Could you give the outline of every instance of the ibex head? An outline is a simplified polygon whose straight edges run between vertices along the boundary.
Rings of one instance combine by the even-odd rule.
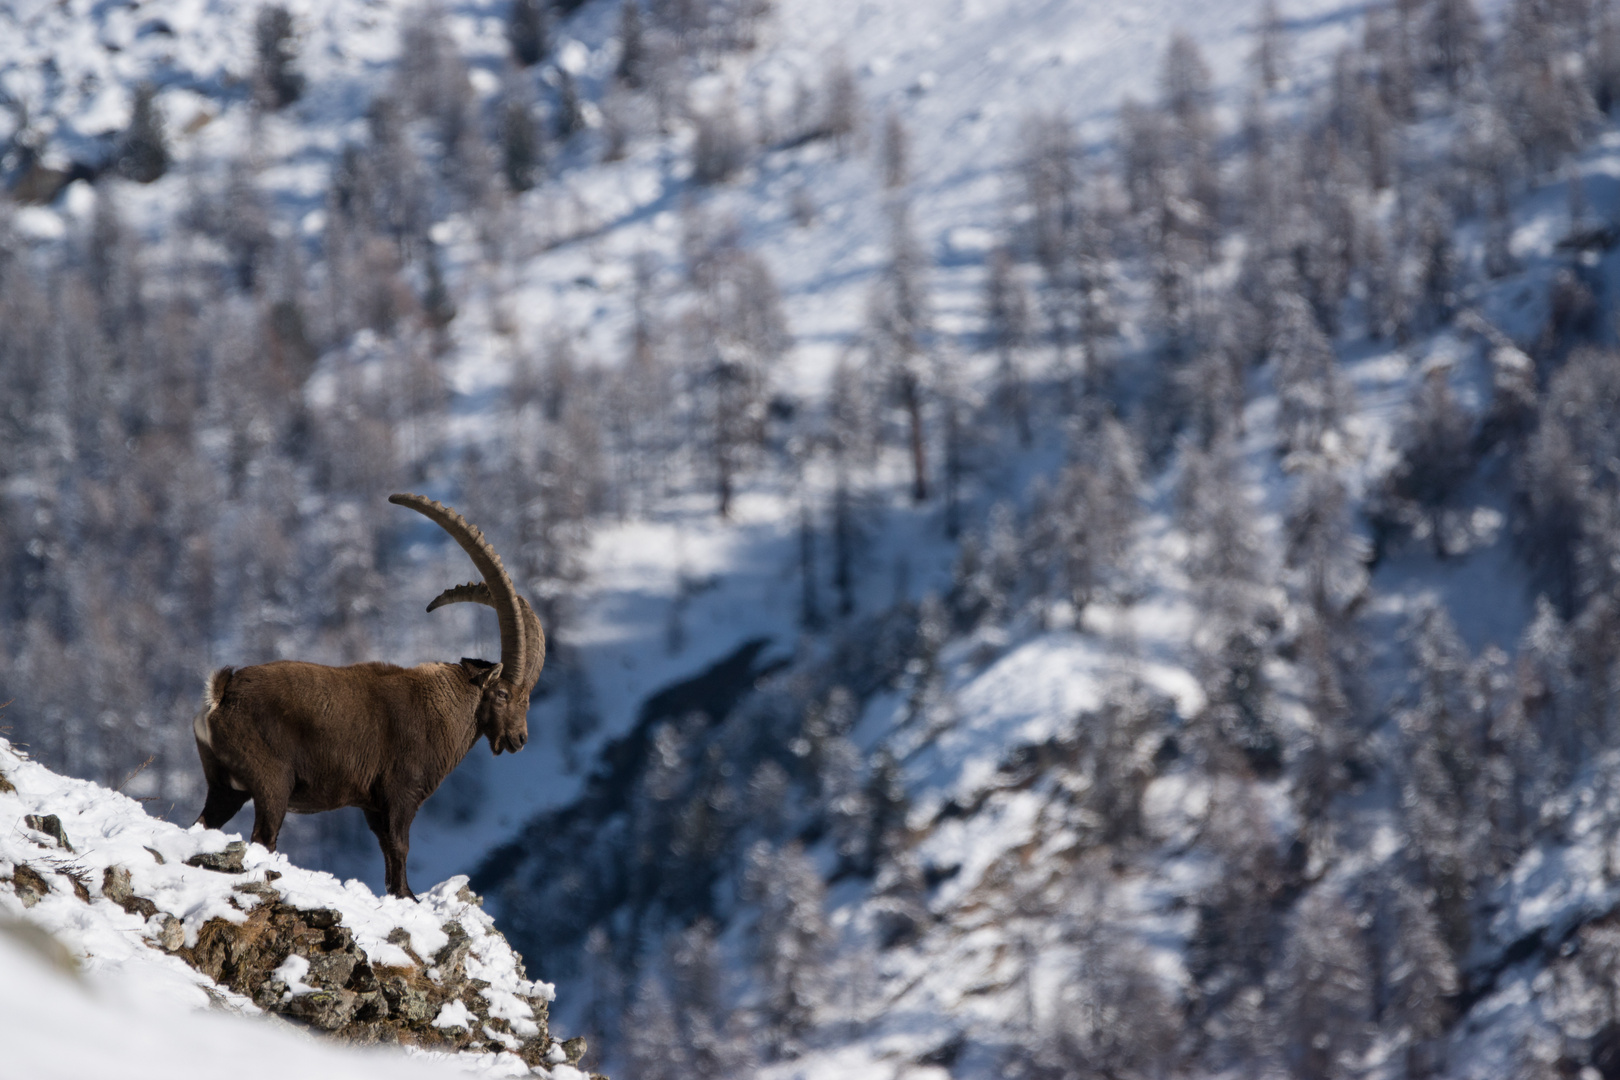
[[[469,555],[485,580],[448,588],[428,605],[429,612],[452,602],[476,602],[495,609],[501,634],[501,662],[490,665],[473,659],[461,661],[469,681],[483,692],[476,711],[477,733],[487,739],[493,754],[522,749],[528,739],[527,718],[530,696],[545,661],[546,643],[541,623],[527,601],[517,593],[499,558],[479,530],[451,509],[417,494],[394,494],[388,501],[417,510],[443,527]]]

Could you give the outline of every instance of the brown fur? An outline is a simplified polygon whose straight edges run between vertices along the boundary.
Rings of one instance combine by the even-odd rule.
[[[389,892],[411,896],[405,872],[409,827],[418,809],[484,733],[497,753],[503,748],[501,734],[481,720],[481,705],[500,668],[475,661],[424,664],[408,669],[376,662],[338,668],[294,660],[216,672],[209,684],[210,705],[199,722],[209,739],[198,736],[198,749],[210,792],[199,820],[209,828],[222,827],[251,797],[256,805],[252,840],[274,851],[285,812],[314,813],[353,805],[363,810],[384,851]]]
[[[531,692],[544,661],[544,632],[528,603],[517,595],[498,557],[479,532],[451,509],[416,495],[394,495],[389,501],[420,511],[449,531],[485,575],[485,581],[448,590],[427,609],[451,602],[479,602],[494,608],[501,622],[503,663],[464,659],[457,663],[425,663],[409,669],[375,661],[336,668],[299,661],[281,661],[212,673],[193,730],[209,791],[198,821],[209,828],[222,828],[251,797],[256,808],[251,839],[274,851],[286,812],[312,813],[352,806],[360,808],[383,849],[388,893],[413,897],[406,874],[410,826],[418,809],[483,735],[495,754],[520,750],[527,740],[527,713]]]

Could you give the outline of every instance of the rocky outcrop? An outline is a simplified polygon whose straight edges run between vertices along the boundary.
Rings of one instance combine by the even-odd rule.
[[[189,945],[182,922],[133,890],[130,869],[114,864],[103,871],[100,897],[148,921],[147,944],[175,956],[265,1012],[350,1043],[403,1045],[442,1051],[510,1052],[532,1066],[578,1065],[586,1050],[584,1039],[553,1040],[548,1027],[548,996],[514,994],[476,976],[480,961],[466,919],[449,919],[441,927],[446,942],[430,955],[419,955],[408,931],[396,928],[387,941],[394,949],[388,964],[366,954],[335,908],[302,908],[288,901],[274,883],[281,878],[274,870],[231,887],[232,906],[244,913],[239,922],[215,916],[202,925]],[[29,908],[53,890],[48,877],[24,862],[10,867],[8,884]],[[239,844],[187,864],[242,875]],[[483,905],[464,885],[457,897],[470,909]],[[492,928],[474,923],[485,938],[499,938]],[[81,900],[94,902],[86,889],[75,882]],[[59,868],[47,867],[51,877],[60,877]]]
[[[491,984],[468,974],[472,939],[463,923],[451,920],[442,927],[448,942],[430,956],[417,955],[403,929],[389,939],[411,960],[406,964],[380,964],[359,947],[336,909],[303,910],[286,902],[271,880],[238,884],[233,891],[251,906],[242,923],[216,917],[202,926],[195,943],[168,949],[224,987],[249,998],[259,1008],[350,1042],[362,1044],[402,1044],[434,1049],[510,1051],[531,1065],[558,1064],[569,1057],[548,1031],[548,1000],[537,995],[501,1003],[485,993]],[[122,905],[139,911],[144,900],[131,894]],[[464,888],[461,898],[476,905],[480,901]]]

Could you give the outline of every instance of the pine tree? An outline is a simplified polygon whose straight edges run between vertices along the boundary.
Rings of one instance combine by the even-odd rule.
[[[1258,795],[1247,782],[1226,776],[1215,783],[1203,838],[1219,869],[1195,898],[1196,924],[1188,946],[1188,970],[1197,987],[1189,1017],[1209,1038],[1216,1069],[1224,1063],[1264,1062],[1271,1052],[1272,1035],[1257,1002],[1264,1001],[1262,987],[1277,954],[1280,937],[1272,907],[1284,887],[1284,872],[1273,827]]]
[[[1356,918],[1341,899],[1321,886],[1306,894],[1295,911],[1280,974],[1285,1052],[1295,1075],[1303,1080],[1328,1080],[1350,1074],[1371,1033],[1372,988],[1367,977],[1367,955]]]
[[[1403,739],[1402,802],[1406,828],[1419,862],[1422,884],[1435,893],[1435,909],[1444,936],[1455,957],[1463,957],[1470,941],[1469,902],[1475,878],[1481,868],[1482,824],[1471,809],[1484,801],[1480,796],[1486,727],[1468,691],[1469,657],[1447,613],[1435,604],[1418,611],[1408,632],[1412,661],[1411,685],[1397,719]]]
[[[1260,85],[1267,91],[1275,89],[1280,79],[1284,56],[1284,41],[1285,29],[1276,0],[1263,0],[1257,21],[1255,45],[1251,62]]]
[[[512,0],[506,27],[506,34],[513,58],[523,68],[531,67],[543,60],[550,51],[548,16],[549,0]],[[634,0],[624,6],[634,7]]]
[[[1101,417],[1071,445],[1069,464],[1061,471],[1052,489],[1035,501],[1029,546],[1051,596],[1070,602],[1077,616],[1092,601],[1123,583],[1123,564],[1140,510],[1141,454],[1129,431],[1113,417]]]
[[[993,400],[999,412],[1011,421],[1021,446],[1029,446],[1033,437],[1028,392],[1019,362],[1019,353],[1029,334],[1028,300],[1013,259],[1007,248],[999,246],[990,254],[984,300],[987,338],[998,357],[998,380]]]
[[[920,503],[929,499],[930,485],[924,422],[926,382],[924,349],[930,332],[925,280],[926,258],[913,233],[907,204],[898,201],[890,209],[891,256],[887,267],[873,285],[867,304],[867,326],[876,368],[883,372],[892,394],[904,413],[912,475],[911,492],[913,501]]]
[[[903,121],[897,112],[891,110],[885,118],[881,148],[882,177],[885,188],[892,189],[904,186],[910,180],[910,164],[909,136]]]
[[[810,1030],[828,989],[821,980],[822,959],[830,940],[823,909],[826,886],[797,842],[776,850],[763,841],[758,841],[747,853],[746,896],[758,906],[759,914],[755,929],[755,969],[762,988],[761,1019],[772,1057],[780,1057],[793,1052]]]
[[[539,127],[530,111],[526,90],[520,80],[509,78],[505,84],[500,106],[500,139],[502,154],[502,172],[511,191],[519,193],[532,189],[544,160]]]
[[[305,81],[303,75],[292,68],[296,58],[294,29],[291,14],[282,4],[269,4],[259,10],[255,20],[255,36],[257,63],[256,75],[258,95],[269,109],[277,110],[295,102],[302,96]]]
[[[1386,482],[1387,498],[1393,502],[1388,510],[1407,523],[1417,537],[1429,539],[1438,558],[1451,554],[1446,513],[1473,469],[1474,420],[1460,406],[1450,387],[1450,374],[1447,368],[1435,368],[1416,386],[1409,416],[1400,434],[1400,458]]]
[[[1343,451],[1344,423],[1350,404],[1338,375],[1336,355],[1309,305],[1298,296],[1283,296],[1278,303],[1277,322],[1272,353],[1276,363],[1275,376],[1278,396],[1278,450],[1285,455],[1334,453]]]
[[[573,74],[567,70],[559,68],[557,74],[557,99],[552,124],[555,137],[559,142],[564,142],[586,127],[585,115]]]
[[[1462,985],[1458,969],[1432,909],[1433,891],[1424,891],[1407,881],[1396,879],[1388,892],[1394,931],[1389,936],[1383,967],[1387,1004],[1383,1021],[1386,1029],[1403,1033],[1416,1044],[1436,1038],[1444,1034],[1453,1013],[1452,1001]]]
[[[692,146],[692,180],[700,184],[717,184],[732,179],[746,163],[747,141],[734,97],[728,94],[718,105],[695,116],[696,133]]]
[[[840,154],[846,153],[860,129],[862,108],[861,95],[854,74],[842,54],[835,52],[829,57],[824,74],[821,94],[823,102],[820,129],[831,139]]]
[[[645,83],[646,50],[640,5],[640,0],[621,0],[618,32],[619,48],[619,57],[615,72],[616,78],[630,89],[641,89]]]
[[[138,183],[149,184],[162,177],[168,170],[170,159],[166,138],[163,112],[156,98],[156,87],[144,82],[134,92],[130,124],[123,135],[116,156],[116,169],[123,176]]]
[[[1429,69],[1442,77],[1448,90],[1453,94],[1458,93],[1468,76],[1479,64],[1484,48],[1482,22],[1472,0],[1431,0],[1427,20],[1421,31]]]

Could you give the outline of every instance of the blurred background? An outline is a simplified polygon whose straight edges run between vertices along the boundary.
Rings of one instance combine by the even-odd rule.
[[[420,883],[468,872],[536,977],[558,981],[558,1026],[587,1033],[615,1077],[1620,1076],[1613,769],[1620,730],[1620,367],[1610,309],[1620,228],[1620,17],[1607,0],[1447,0],[1242,2],[662,0],[467,0],[457,3],[17,0],[0,12],[0,728],[50,768],[120,787],[165,819],[192,822],[204,792],[189,726],[212,668],[282,659],[416,662],[498,652],[493,617],[425,602],[475,573],[458,548],[385,497],[414,490],[451,503],[486,532],[546,624],[552,647],[520,756],[471,755],[422,811],[411,859]],[[290,819],[282,846],[302,863],[381,886],[381,858],[357,811]]]

